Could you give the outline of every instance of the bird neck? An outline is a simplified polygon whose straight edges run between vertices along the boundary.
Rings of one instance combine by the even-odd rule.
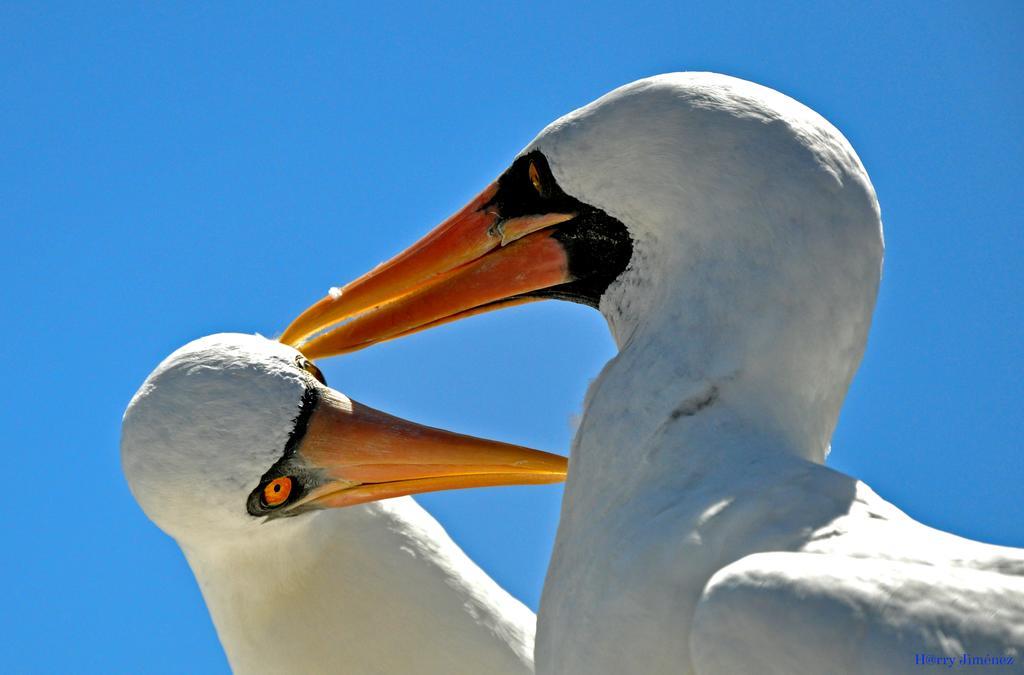
[[[821,463],[825,457],[845,394],[863,353],[877,289],[880,260],[878,229],[861,248],[879,254],[848,257],[830,241],[804,243],[807,249],[816,250],[816,264],[809,264],[807,250],[787,254],[755,240],[728,247],[711,240],[694,249],[662,245],[639,236],[630,269],[609,289],[601,305],[620,350],[591,387],[577,446],[582,454],[588,444],[629,450],[608,453],[610,463],[635,461],[644,446],[657,455],[661,471],[707,459],[716,462],[725,453],[787,455]],[[755,224],[734,230],[757,231]],[[578,457],[573,456],[573,472],[579,469]]]
[[[374,504],[322,512],[266,525],[267,533],[215,548],[183,548],[199,583],[231,665],[236,672],[310,672],[328,670],[371,673],[402,672],[435,673],[468,672],[531,673],[535,619],[533,613],[497,585],[458,548],[438,523],[409,497]]]

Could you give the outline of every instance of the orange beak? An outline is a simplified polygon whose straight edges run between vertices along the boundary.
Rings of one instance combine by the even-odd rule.
[[[562,245],[552,237],[554,226],[574,218],[577,213],[542,213],[503,219],[493,201],[499,189],[496,181],[453,216],[396,257],[315,303],[296,319],[279,339],[299,349],[313,359],[359,350],[370,345],[483,312],[534,300],[524,294],[572,281],[567,254]]]
[[[288,516],[314,509],[342,507],[388,498],[434,491],[487,486],[555,483],[564,481],[567,473],[567,459],[561,456],[514,445],[459,434],[421,425],[395,417],[360,404],[325,386],[318,391],[316,406],[309,415],[298,445],[267,472],[249,498],[249,512],[253,515]],[[282,485],[289,491],[279,502],[272,501]]]

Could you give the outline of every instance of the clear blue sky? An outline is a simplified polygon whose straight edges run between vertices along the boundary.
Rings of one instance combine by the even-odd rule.
[[[678,2],[629,3],[633,9],[598,3],[428,3],[304,3],[288,9],[224,3],[209,6],[6,3],[0,9],[0,295],[5,318],[0,378],[6,458],[2,569],[5,587],[0,623],[6,672],[225,672],[227,666],[193,578],[177,547],[138,510],[119,471],[119,417],[138,384],[167,353],[195,336],[226,330],[276,334],[307,303],[405,246],[483,187],[548,122],[624,82],[670,70],[717,70],[772,86],[819,110],[849,137],[872,175],[882,205],[888,246],[885,277],[867,356],[844,409],[830,464],[864,479],[883,495],[925,523],[987,541],[1024,547],[1024,454],[1022,181],[1024,177],[1024,10],[1019,2],[905,3],[740,3],[715,11]],[[601,317],[587,308],[545,302],[467,321],[325,364],[330,382],[365,403],[426,423],[565,452],[586,385],[613,351]],[[509,488],[431,496],[421,499],[475,559],[516,595],[536,608],[561,494],[557,488]]]

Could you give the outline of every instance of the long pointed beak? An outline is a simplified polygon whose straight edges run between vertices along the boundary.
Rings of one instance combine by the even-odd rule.
[[[421,425],[389,415],[358,403],[331,389],[323,388],[306,425],[304,433],[294,452],[286,456],[268,471],[249,498],[249,512],[254,515],[293,515],[312,509],[340,507],[399,496],[442,490],[488,486],[556,483],[565,481],[568,460],[561,456],[510,444],[473,437]],[[277,505],[267,499],[282,485],[290,492]]]
[[[545,213],[502,219],[493,201],[498,189],[495,182],[449,219],[399,255],[314,304],[293,321],[280,338],[313,359],[354,351],[372,344],[487,311],[531,301],[525,294],[571,281],[567,253],[549,229],[574,217],[576,213]]]

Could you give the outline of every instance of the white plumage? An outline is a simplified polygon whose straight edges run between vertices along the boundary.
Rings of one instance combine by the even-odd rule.
[[[195,574],[232,667],[238,673],[532,673],[534,613],[502,589],[473,563],[425,510],[407,497],[265,521],[246,513],[246,496],[269,466],[280,457],[294,426],[305,387],[317,385],[296,365],[297,351],[259,336],[227,334],[197,339],[171,355],[150,375],[130,404],[123,423],[122,452],[124,470],[133,492],[148,516],[179,543]]]
[[[543,151],[562,190],[621,219],[633,237],[634,255],[629,267],[600,300],[620,351],[590,387],[580,429],[575,438],[560,525],[538,617],[537,668],[541,673],[694,673],[702,675],[920,672],[921,657],[988,657],[1019,662],[1024,653],[1024,551],[972,542],[918,524],[856,480],[822,466],[846,390],[863,352],[881,272],[882,229],[874,190],[859,159],[842,135],[815,112],[773,90],[718,74],[686,73],[655,77],[627,85],[549,125],[527,149]]]
[[[599,304],[620,350],[591,385],[572,455],[561,519],[538,618],[536,670],[554,675],[620,673],[714,675],[918,672],[945,659],[1018,668],[1024,647],[1024,551],[968,541],[918,524],[860,482],[823,466],[846,391],[863,354],[881,274],[883,243],[879,206],[865,169],[845,138],[821,116],[778,92],[724,75],[681,72],[633,82],[552,123],[496,181],[416,245],[307,309],[281,337],[313,357],[341,353],[535,297],[561,297]],[[472,652],[483,655],[480,626],[511,625],[502,616],[520,613],[497,601],[491,619],[462,626]],[[362,514],[386,512],[380,505],[309,522],[335,530],[360,532]],[[231,566],[198,562],[180,538],[201,580],[207,566],[225,579]],[[424,575],[436,582],[446,577],[427,556]],[[445,599],[455,604],[464,592],[459,584]],[[396,544],[388,536],[380,549],[386,557]]]

